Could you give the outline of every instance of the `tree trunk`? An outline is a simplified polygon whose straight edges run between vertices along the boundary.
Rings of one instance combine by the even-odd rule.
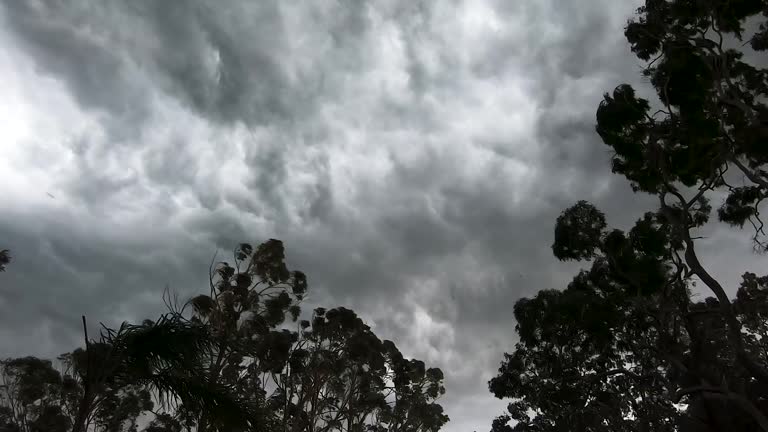
[[[684,239],[686,246],[685,256],[686,262],[696,276],[700,278],[710,289],[714,293],[718,300],[721,312],[726,321],[728,328],[728,339],[736,354],[737,359],[751,375],[764,385],[768,385],[768,372],[751,357],[744,347],[741,331],[741,324],[738,320],[733,310],[731,302],[722,286],[703,268],[695,252],[693,242],[686,228],[684,231]]]

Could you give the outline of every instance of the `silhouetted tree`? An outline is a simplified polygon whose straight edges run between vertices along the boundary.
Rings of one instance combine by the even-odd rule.
[[[299,320],[299,305],[308,288],[304,273],[287,270],[282,242],[272,239],[255,248],[243,243],[235,250],[233,265],[223,262],[210,266],[210,294],[197,296],[181,307],[169,297],[163,297],[169,310],[155,321],[146,320],[140,324],[125,323],[115,330],[103,326],[97,341],[89,338],[84,316],[85,346],[59,357],[60,371],[50,361],[29,357],[0,362],[0,432],[38,432],[47,431],[138,432],[140,417],[150,415],[143,432],[263,431],[304,432],[436,432],[449,419],[436,401],[444,392],[442,371],[426,367],[422,361],[405,359],[391,341],[380,341],[355,313],[345,308],[315,310],[311,321]]]
[[[604,214],[583,200],[565,211],[557,220],[553,252],[560,260],[592,260],[591,270],[581,272],[565,291],[542,291],[532,299],[521,299],[514,308],[520,340],[512,354],[507,354],[497,377],[488,384],[497,397],[512,398],[507,414],[494,421],[493,430],[549,431],[572,430],[679,430],[702,431],[729,430],[768,430],[768,359],[765,355],[767,278],[746,273],[735,300],[731,301],[723,287],[702,265],[695,250],[695,230],[707,223],[711,214],[710,197],[726,197],[717,212],[720,221],[740,227],[749,223],[756,251],[767,251],[759,204],[768,196],[768,106],[768,72],[745,62],[743,51],[727,48],[729,41],[742,41],[745,19],[762,19],[757,31],[742,46],[765,51],[768,4],[762,0],[725,1],[647,0],[637,19],[629,22],[625,34],[638,58],[649,62],[644,72],[659,95],[660,108],[652,110],[650,101],[637,97],[630,85],[621,85],[601,103],[597,111],[597,133],[613,151],[612,170],[628,179],[634,190],[658,196],[659,209],[644,215],[629,232],[607,229]],[[690,288],[698,279],[715,297],[693,303]],[[687,406],[683,411],[673,406],[679,401]]]
[[[71,422],[71,414],[68,410],[71,395],[67,392],[62,375],[54,369],[50,361],[41,360],[34,357],[26,357],[5,360],[0,363],[0,430],[25,432],[36,431],[59,431],[64,432],[70,429]]]
[[[192,309],[191,320],[208,326],[217,342],[206,355],[204,369],[209,380],[235,388],[238,394],[247,395],[251,404],[263,408],[265,430],[316,432],[321,431],[390,430],[427,431],[436,430],[448,420],[434,400],[443,393],[442,374],[438,369],[425,370],[422,362],[405,360],[390,341],[381,342],[353,312],[344,308],[330,310],[316,309],[313,320],[299,322],[296,332],[286,328],[289,322],[297,322],[300,314],[299,304],[307,293],[307,281],[304,273],[287,270],[282,242],[272,239],[255,248],[243,243],[234,251],[233,264],[222,262],[211,268],[210,294],[194,297],[188,304]],[[182,405],[175,416],[181,424],[195,425],[198,431],[227,430],[212,424],[203,411]]]
[[[381,341],[353,311],[343,308],[328,310],[317,308],[311,321],[301,321],[298,338],[291,348],[286,363],[280,364],[270,375],[277,389],[270,397],[270,406],[282,416],[283,430],[300,431],[412,431],[435,432],[449,420],[441,406],[434,401],[444,394],[442,370],[426,367],[422,361],[405,359],[392,341]]]
[[[163,407],[173,409],[181,405],[195,412],[204,413],[212,424],[224,424],[243,429],[259,424],[260,419],[257,407],[249,403],[248,397],[237,392],[235,387],[206,378],[207,353],[214,349],[217,342],[208,326],[185,318],[179,314],[169,312],[155,321],[147,320],[138,325],[123,324],[118,330],[105,329],[99,342],[88,343],[85,350],[75,350],[70,358],[83,389],[74,431],[85,417],[87,425],[90,414],[108,399],[113,392],[125,393],[129,389],[135,387],[150,390]]]
[[[210,294],[196,296],[175,314],[186,315],[186,306],[191,307],[191,321],[200,324],[209,330],[214,342],[204,355],[202,365],[202,377],[211,383],[227,386],[246,399],[248,404],[256,409],[265,410],[267,393],[264,374],[286,361],[290,347],[295,339],[295,334],[281,328],[288,314],[294,322],[299,317],[300,309],[298,304],[306,293],[307,285],[305,274],[298,271],[289,271],[285,263],[284,249],[281,241],[272,239],[254,248],[248,244],[241,244],[235,251],[232,265],[223,261],[210,268]],[[176,415],[178,421],[188,427],[195,426],[197,431],[231,430],[232,424],[216,424],[207,412],[183,403],[178,408]],[[264,413],[260,418],[264,423],[260,427],[267,429],[274,427],[275,416]]]
[[[187,321],[177,315],[168,314],[155,321],[146,321],[139,325],[124,324],[117,330],[105,328],[98,341],[87,340],[86,347],[58,357],[64,371],[54,369],[51,362],[31,357],[5,360],[1,365],[0,410],[0,430],[27,432],[47,431],[108,432],[137,431],[139,415],[151,412],[157,400],[165,409],[172,409],[179,404],[199,412],[204,412],[213,423],[224,423],[243,428],[258,425],[257,413],[247,404],[247,400],[234,392],[232,388],[205,380],[201,363],[201,353],[208,351],[212,342],[206,326]],[[156,430],[166,417],[160,417],[152,425]],[[165,422],[164,427],[169,428],[171,423]]]

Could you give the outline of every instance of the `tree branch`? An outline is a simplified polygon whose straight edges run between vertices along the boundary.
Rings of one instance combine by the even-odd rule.
[[[703,385],[699,385],[683,389],[677,391],[672,401],[677,404],[684,396],[696,393],[708,393],[717,397],[728,399],[735,402],[756,421],[762,430],[768,432],[768,418],[749,401],[744,397],[736,393],[731,392],[725,389]]]
[[[745,350],[741,333],[741,325],[736,316],[729,298],[721,284],[705,270],[695,251],[694,243],[691,237],[687,221],[687,211],[685,215],[686,220],[680,221],[666,203],[662,194],[660,198],[662,209],[677,226],[685,246],[684,256],[686,263],[693,273],[714,293],[718,300],[721,312],[728,325],[728,339],[736,354],[737,359],[751,374],[765,385],[768,385],[768,372],[753,359]],[[670,191],[679,198],[683,207],[686,201],[677,191]]]

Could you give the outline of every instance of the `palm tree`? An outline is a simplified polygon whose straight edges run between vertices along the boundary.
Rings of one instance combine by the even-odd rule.
[[[123,324],[117,331],[104,326],[99,341],[89,340],[85,330],[86,349],[77,350],[71,354],[70,360],[83,388],[71,432],[86,432],[91,417],[109,392],[134,386],[150,389],[163,407],[172,410],[181,404],[188,410],[193,410],[203,413],[219,425],[230,430],[239,430],[258,427],[260,417],[258,407],[252,406],[232,389],[220,383],[209,382],[205,377],[203,359],[213,348],[214,341],[207,326],[187,320],[180,314],[171,312],[163,315],[156,321],[147,320],[140,324]]]

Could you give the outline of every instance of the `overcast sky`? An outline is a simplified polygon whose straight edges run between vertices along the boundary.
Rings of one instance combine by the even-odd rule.
[[[542,288],[563,288],[578,267],[557,262],[551,255],[552,227],[558,212],[579,199],[591,200],[607,211],[610,223],[623,228],[651,207],[609,171],[608,151],[594,132],[594,113],[603,93],[626,81],[642,86],[639,61],[631,55],[622,30],[638,2],[609,0],[381,0],[255,1],[13,0],[0,5],[0,247],[13,249],[14,262],[0,277],[0,354],[53,356],[80,344],[79,315],[109,323],[153,317],[163,309],[160,297],[166,284],[185,298],[206,289],[208,261],[217,249],[225,253],[242,241],[284,240],[290,267],[307,272],[311,293],[308,305],[348,306],[363,316],[380,337],[394,340],[404,353],[444,369],[448,394],[441,401],[452,420],[445,431],[485,431],[507,403],[492,398],[486,384],[515,342],[513,302]],[[730,287],[744,270],[765,265],[765,258],[751,255],[748,236],[719,229],[702,242],[704,259]]]

